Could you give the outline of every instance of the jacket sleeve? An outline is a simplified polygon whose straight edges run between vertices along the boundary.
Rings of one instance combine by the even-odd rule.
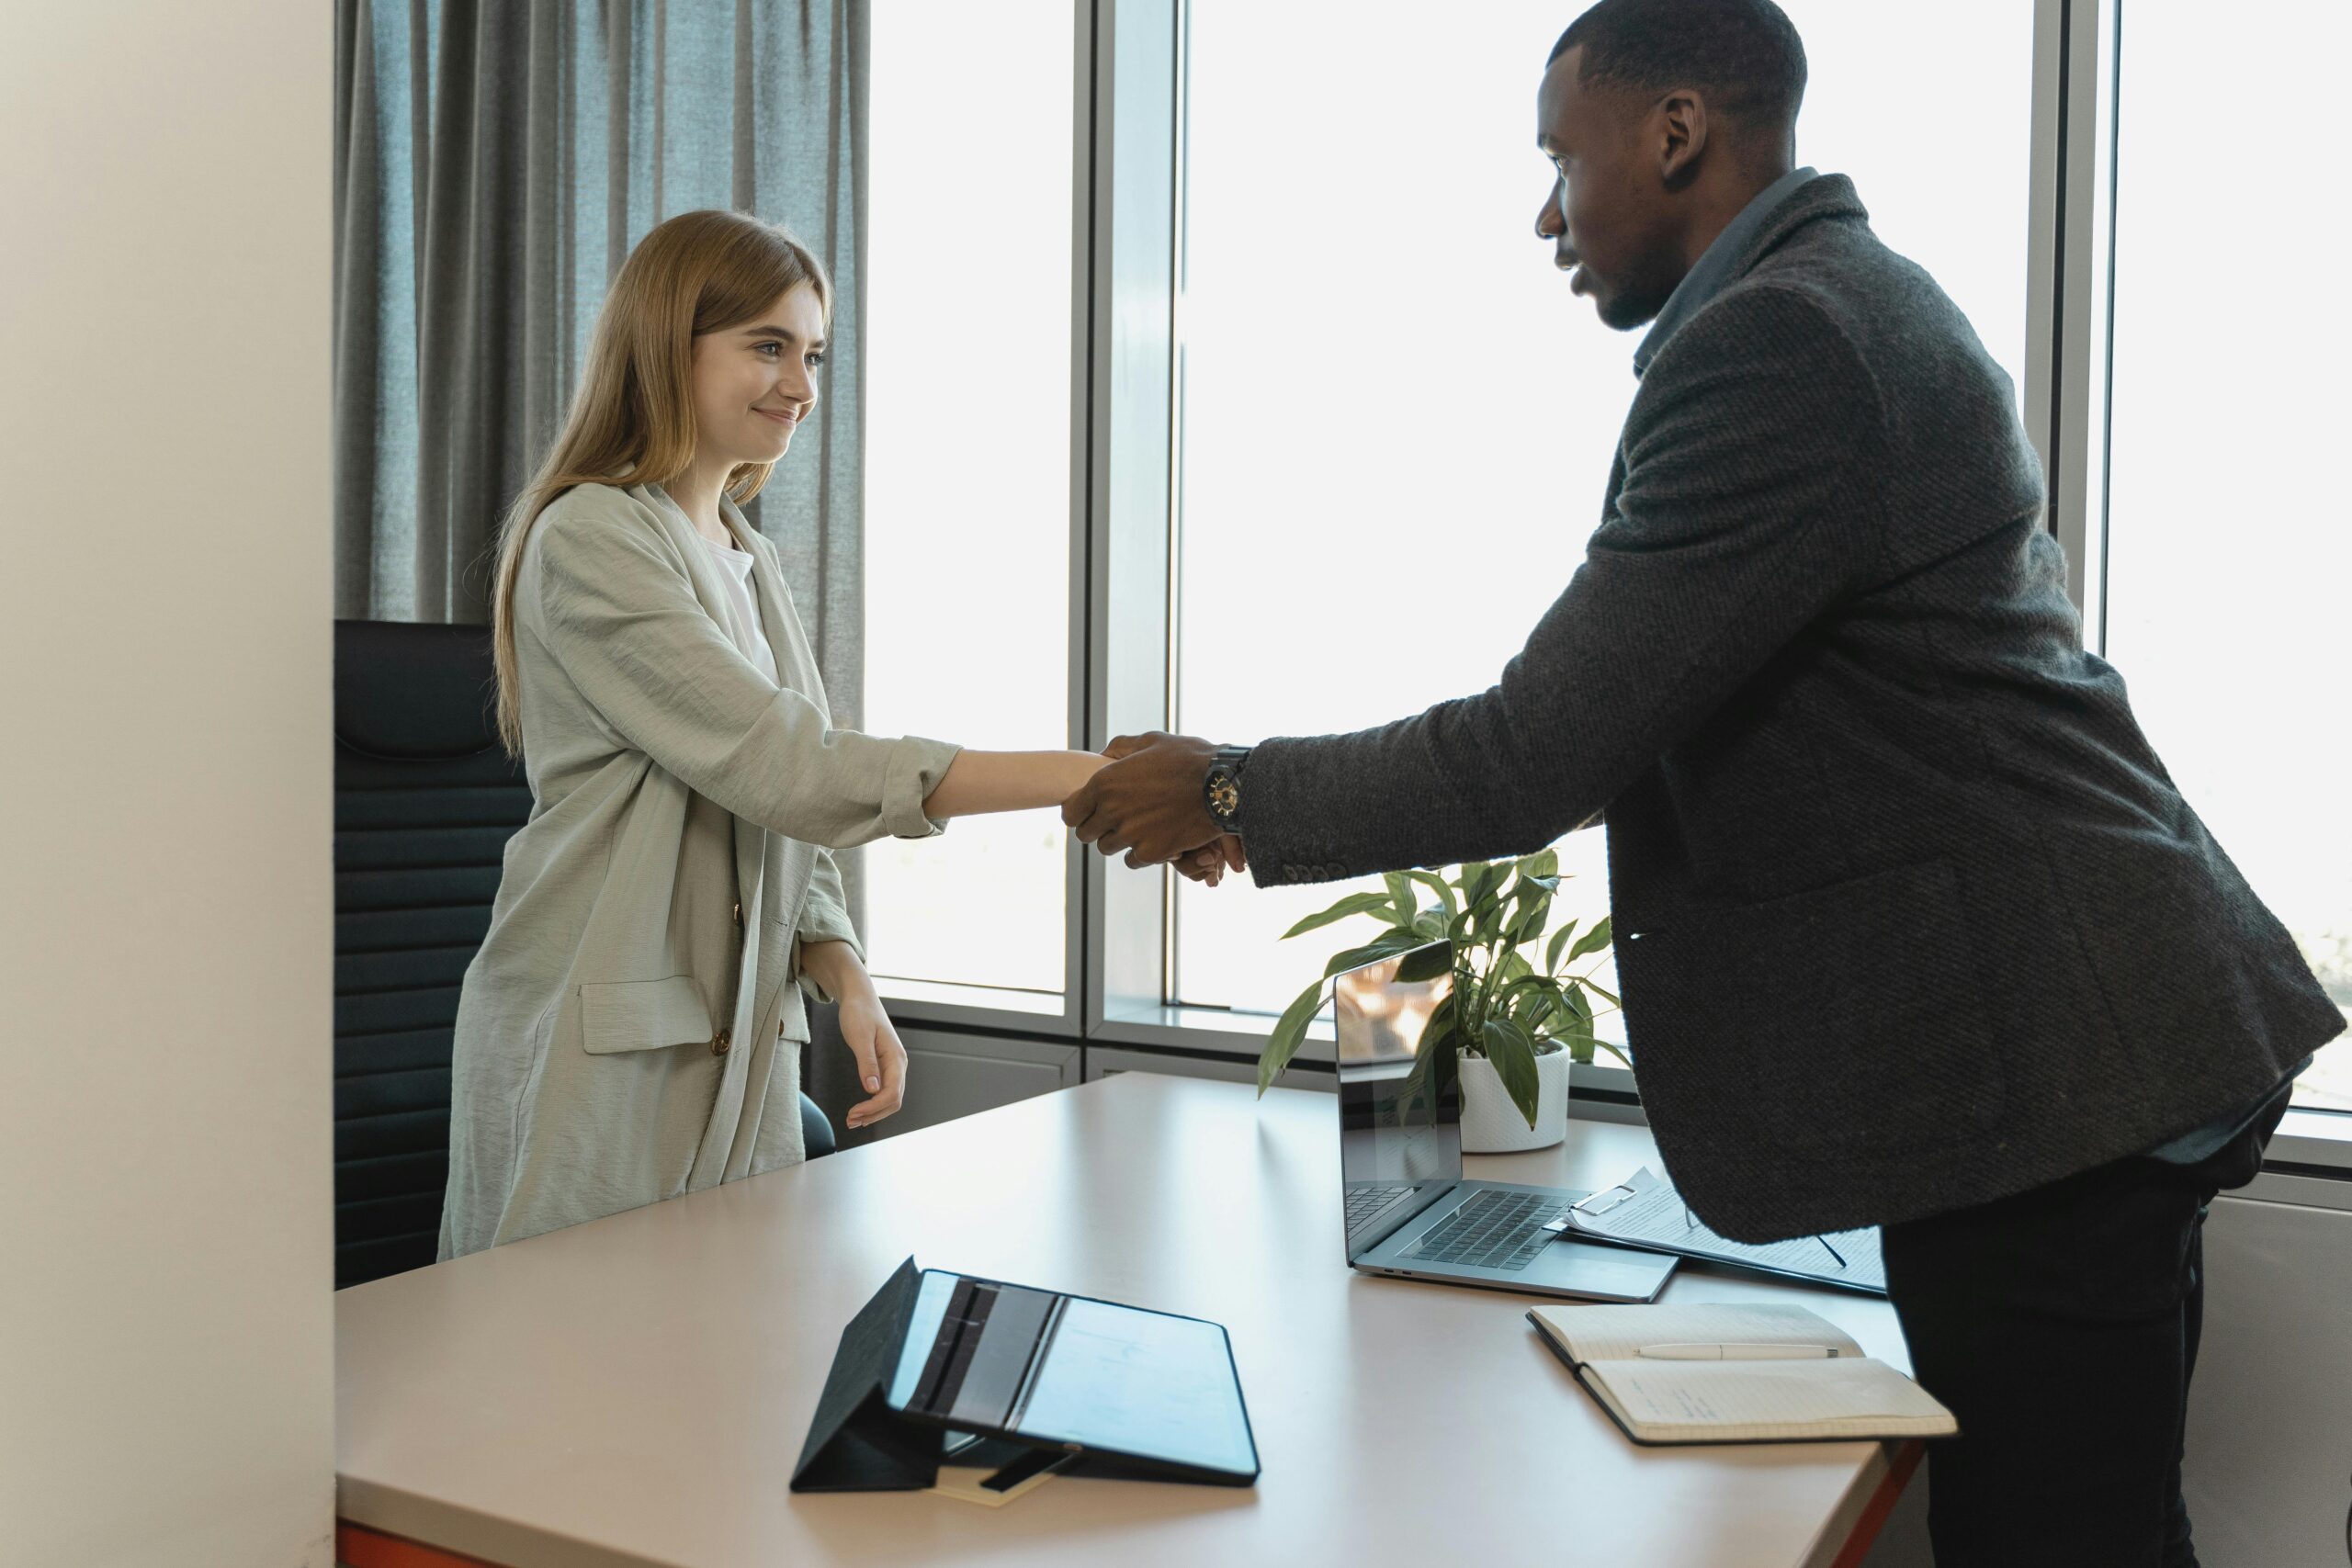
[[[1378,728],[1343,735],[1270,739],[1254,749],[1243,771],[1243,837],[1253,878],[1261,885],[1309,882],[1532,852],[1593,818],[1651,762],[1705,719],[1821,613],[1867,577],[1877,558],[1885,444],[1880,404],[1866,369],[1834,321],[1806,296],[1759,287],[1721,299],[1683,326],[1650,369],[1625,431],[1623,479],[1613,512],[1589,540],[1586,559],[1493,687]]]
[[[807,694],[777,685],[740,654],[698,599],[660,523],[633,496],[598,487],[593,496],[573,491],[541,514],[528,546],[522,591],[536,597],[536,630],[567,677],[619,736],[693,789],[741,817],[796,839],[832,849],[890,836],[922,839],[943,829],[921,809],[960,748],[936,739],[879,738],[834,727]]]
[[[816,851],[815,864],[795,939],[794,962],[801,987],[810,1000],[827,1004],[838,999],[829,995],[800,965],[799,943],[831,941],[847,942],[863,964],[867,956],[847,912],[846,898],[838,864],[831,851],[821,848]]]

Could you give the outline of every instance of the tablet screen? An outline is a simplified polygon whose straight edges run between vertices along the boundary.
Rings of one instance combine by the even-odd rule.
[[[960,1428],[1007,1431],[1026,1438],[1171,1461],[1235,1475],[1254,1475],[1257,1461],[1227,1335],[1216,1323],[926,1269],[888,1399],[895,1409],[942,1419]]]

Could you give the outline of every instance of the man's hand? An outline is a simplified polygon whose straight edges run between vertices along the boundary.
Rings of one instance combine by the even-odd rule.
[[[1155,732],[1115,739],[1103,753],[1114,759],[1065,802],[1062,815],[1081,842],[1094,844],[1105,856],[1125,852],[1130,868],[1176,862],[1227,837],[1203,799],[1203,785],[1218,747],[1201,739]],[[1236,857],[1218,856],[1229,865],[1238,861]]]

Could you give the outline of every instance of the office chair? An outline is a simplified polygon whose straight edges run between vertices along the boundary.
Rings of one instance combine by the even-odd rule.
[[[506,840],[527,818],[531,799],[522,769],[498,745],[491,715],[492,665],[488,630],[481,626],[342,621],[335,623],[334,1044],[335,1287],[340,1288],[434,1262],[447,1177],[452,1036],[462,975],[487,931]],[[804,1093],[800,1107],[809,1157],[833,1151],[834,1132],[821,1110]]]

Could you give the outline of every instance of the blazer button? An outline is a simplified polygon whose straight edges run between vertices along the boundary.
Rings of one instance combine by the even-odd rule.
[[[733,921],[740,930],[743,924],[743,919],[742,907],[739,901],[733,905]]]
[[[710,1048],[714,1055],[722,1056],[728,1053],[731,1046],[730,1031],[723,1027],[712,1040]]]

